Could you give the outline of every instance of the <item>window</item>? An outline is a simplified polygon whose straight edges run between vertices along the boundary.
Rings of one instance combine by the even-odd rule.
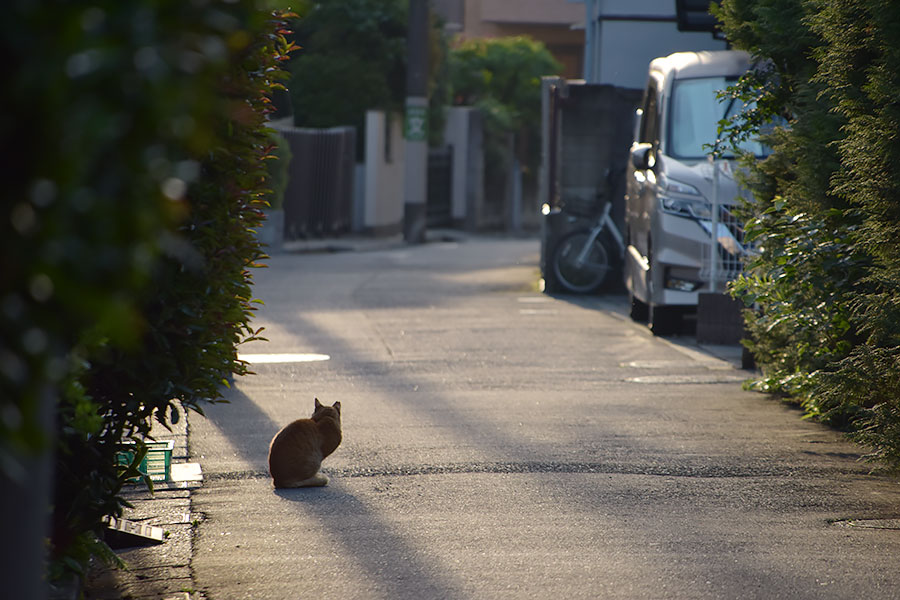
[[[709,77],[676,81],[673,90],[669,123],[669,133],[666,153],[673,157],[683,159],[704,159],[709,153],[709,147],[717,141],[719,120],[737,115],[744,107],[740,102],[729,99],[720,100],[717,96],[717,92],[728,87],[732,82],[724,77]],[[750,140],[741,144],[739,148],[759,156],[764,156],[769,152],[760,142]],[[726,148],[726,155],[730,154],[730,148]]]

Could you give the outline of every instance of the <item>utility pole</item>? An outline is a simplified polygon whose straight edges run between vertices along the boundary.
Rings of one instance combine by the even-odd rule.
[[[428,105],[427,92],[429,0],[409,0],[407,63],[407,94],[405,106],[404,134],[405,142],[404,229],[404,240],[409,243],[424,243],[426,230],[427,158],[427,117]]]

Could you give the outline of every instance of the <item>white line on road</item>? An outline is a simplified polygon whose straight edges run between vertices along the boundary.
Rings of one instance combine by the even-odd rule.
[[[518,314],[525,315],[553,315],[558,313],[558,311],[551,309],[520,309]]]

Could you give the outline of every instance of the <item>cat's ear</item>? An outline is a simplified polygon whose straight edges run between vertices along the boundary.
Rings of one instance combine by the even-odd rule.
[[[323,406],[318,399],[319,398],[315,398],[315,409],[317,410]]]
[[[340,401],[336,401],[332,406],[336,409],[339,414],[340,412],[341,406]]]

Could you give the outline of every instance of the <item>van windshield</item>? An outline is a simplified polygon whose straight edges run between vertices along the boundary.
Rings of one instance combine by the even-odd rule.
[[[676,80],[673,88],[670,117],[668,126],[669,136],[666,153],[674,158],[687,159],[705,159],[709,153],[708,147],[715,143],[718,133],[718,122],[724,118],[732,117],[740,112],[744,106],[739,102],[733,102],[728,99],[720,101],[717,97],[717,92],[726,89],[733,81],[724,77],[708,77],[691,79]],[[768,148],[756,141],[745,141],[740,146],[741,150],[748,151],[758,156],[765,156],[771,152]],[[733,154],[730,147],[725,152],[726,157]]]

